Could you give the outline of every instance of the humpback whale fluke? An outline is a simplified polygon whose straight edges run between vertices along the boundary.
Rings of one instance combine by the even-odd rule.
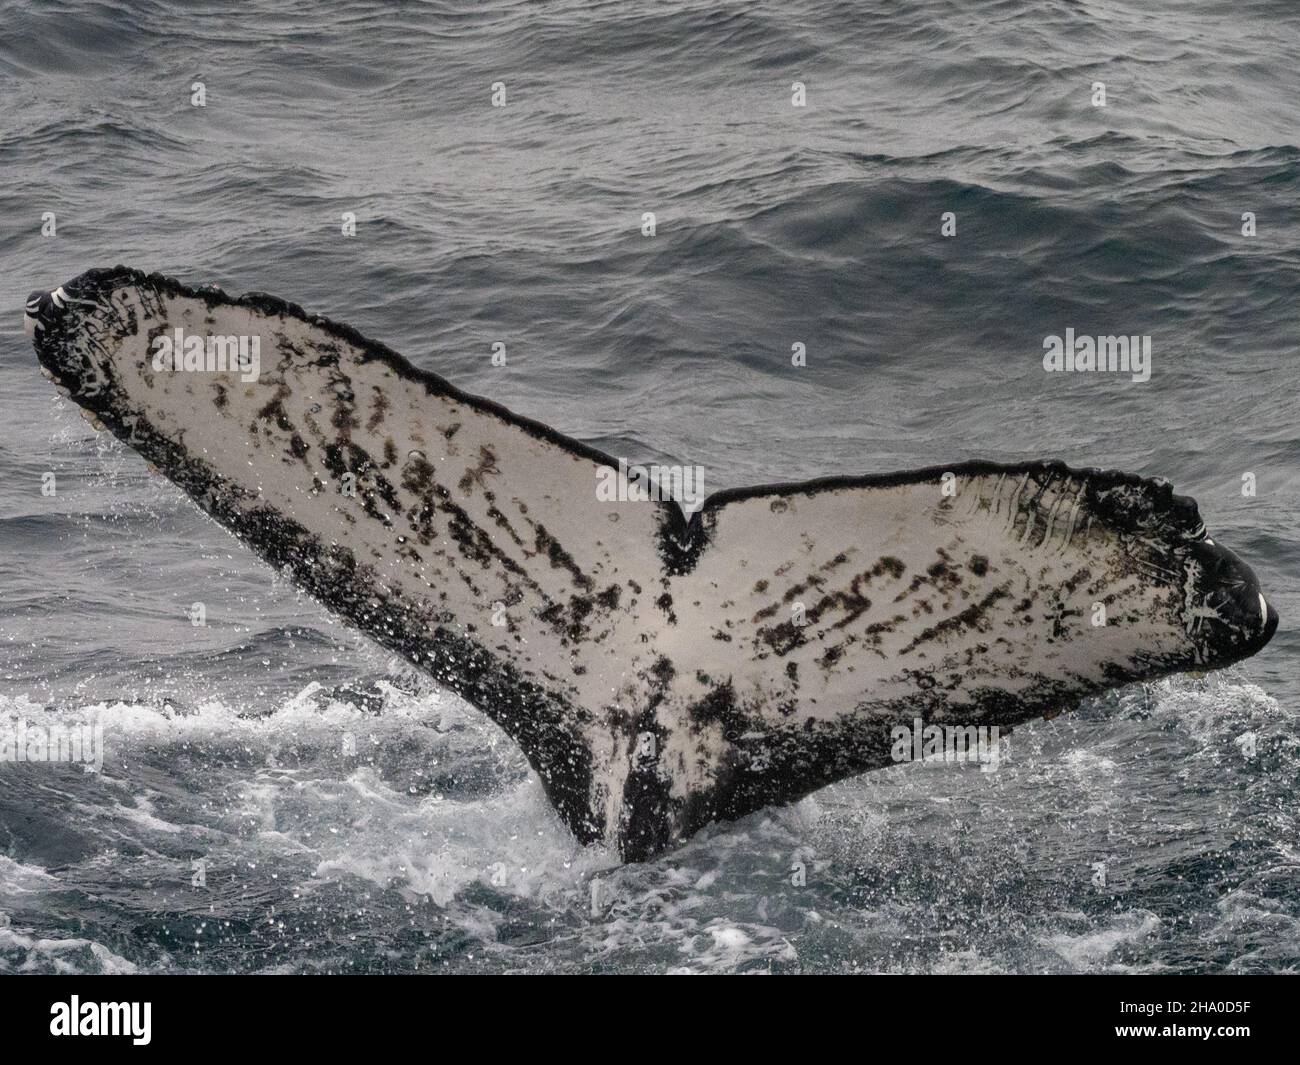
[[[615,459],[479,397],[468,395],[353,330],[266,294],[230,295],[119,267],[92,271],[27,301],[26,318],[42,366],[75,401],[185,491],[200,507],[328,607],[483,710],[519,743],[565,821],[581,841],[613,841],[626,861],[648,858],[710,822],[796,799],[843,777],[891,764],[891,727],[905,723],[1011,727],[1120,684],[1224,666],[1260,651],[1278,626],[1248,566],[1207,537],[1195,504],[1158,480],[1049,462],[970,462],[950,467],[726,491],[710,497],[688,519],[674,502],[602,500],[596,484]]]

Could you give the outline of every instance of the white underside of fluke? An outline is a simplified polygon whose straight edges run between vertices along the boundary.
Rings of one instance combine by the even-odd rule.
[[[348,606],[349,620],[454,684],[465,664],[447,655],[435,633],[453,634],[483,651],[490,667],[548,693],[591,758],[584,786],[601,835],[616,835],[629,819],[629,781],[640,772],[674,811],[776,763],[787,776],[808,736],[862,743],[868,723],[882,729],[917,712],[934,722],[995,723],[993,707],[1057,692],[1061,701],[1105,687],[1117,671],[1141,674],[1151,660],[1187,654],[1182,587],[1087,508],[1085,474],[993,471],[877,484],[781,488],[705,506],[693,525],[675,530],[687,549],[665,548],[669,505],[600,499],[600,459],[470,398],[441,391],[408,369],[319,323],[219,296],[173,294],[127,282],[68,312],[83,389],[100,390],[105,420],[236,531],[268,517],[308,533],[321,547],[310,561],[320,582],[362,587],[370,607]],[[261,371],[250,381],[238,371],[155,368],[155,340],[179,330],[186,336],[257,338]],[[529,746],[518,708],[482,707]],[[152,453],[161,438],[191,466],[185,476]],[[845,769],[808,770],[809,789],[852,770]],[[395,640],[393,603],[407,629]],[[147,424],[150,446],[132,433]]]

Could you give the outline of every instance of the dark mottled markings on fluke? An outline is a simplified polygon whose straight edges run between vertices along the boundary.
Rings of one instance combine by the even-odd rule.
[[[1005,586],[996,588],[983,597],[979,602],[968,607],[953,617],[947,618],[924,630],[903,649],[903,653],[907,653],[919,646],[933,641],[939,636],[959,629],[977,626],[984,618],[989,607],[999,600],[1007,597],[1009,590]]]
[[[592,580],[580,570],[572,557],[541,523],[534,523],[536,550],[544,554],[554,568],[567,570],[571,575],[575,584],[585,589],[592,587]]]
[[[389,404],[386,395],[376,387],[374,391],[371,414],[366,424],[367,431],[373,433],[384,421],[389,409]]]

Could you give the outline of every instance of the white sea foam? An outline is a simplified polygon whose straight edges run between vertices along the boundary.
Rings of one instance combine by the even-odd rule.
[[[1073,968],[1086,971],[1102,965],[1118,947],[1143,940],[1157,931],[1162,923],[1155,914],[1143,911],[1121,914],[1106,926],[1077,934],[1061,932],[1039,937],[1039,942],[1057,953]]]
[[[57,939],[25,934],[11,927],[0,927],[0,970],[15,973],[99,974],[110,975],[134,974],[138,966],[98,943],[84,938]]]
[[[312,940],[346,932],[358,918],[347,900],[372,899],[375,934],[427,911],[439,913],[481,963],[529,970],[532,955],[516,946],[546,939],[542,954],[568,968],[713,972],[786,970],[983,972],[1016,969],[1024,949],[1040,952],[1042,967],[1089,971],[1124,967],[1132,949],[1164,926],[1138,906],[1120,917],[1019,913],[1007,894],[1049,871],[1044,903],[1090,879],[1093,860],[1110,861],[1108,892],[1121,896],[1133,883],[1124,848],[1111,845],[1119,819],[1140,837],[1152,814],[1128,801],[1132,790],[1169,775],[1171,754],[1184,773],[1222,775],[1221,758],[1243,763],[1234,739],[1249,726],[1266,752],[1284,753],[1287,714],[1253,685],[1216,678],[1174,681],[1128,692],[1112,709],[1018,729],[1016,754],[999,774],[956,777],[892,769],[845,782],[794,805],[712,827],[655,862],[621,867],[606,849],[580,847],[565,830],[514,746],[478,713],[446,695],[410,693],[390,683],[366,710],[313,684],[256,717],[217,697],[189,709],[138,703],[102,703],[69,711],[11,699],[0,704],[30,717],[102,714],[110,756],[103,775],[68,788],[61,800],[103,850],[53,874],[31,859],[0,859],[0,909],[25,916],[8,922],[3,964],[32,971],[110,971],[133,964],[96,944],[31,929],[31,900],[112,869],[124,879],[162,877],[188,887],[191,854],[204,855],[212,896],[176,895],[184,906],[250,890],[284,892],[321,917]],[[1294,948],[1295,924],[1262,886],[1228,897],[1215,935],[1251,941],[1267,930],[1276,947],[1245,947],[1235,963],[1246,969],[1276,962]],[[1207,828],[1162,812],[1160,823],[1175,856],[1194,854]],[[930,909],[934,890],[945,899],[985,899],[976,918]],[[1294,878],[1296,854],[1278,852],[1271,880]],[[1067,810],[1074,828],[1065,840],[1050,826]],[[1272,773],[1248,778],[1249,788],[1276,787]],[[355,737],[355,756],[339,752],[344,733]],[[1149,768],[1145,743],[1164,753]]]

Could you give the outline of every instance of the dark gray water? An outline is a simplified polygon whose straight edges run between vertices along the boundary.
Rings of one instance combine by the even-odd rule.
[[[1286,0],[1009,0],[745,3],[0,3],[0,308],[0,726],[102,723],[104,768],[0,763],[0,971],[1293,971],[1300,967],[1300,745],[1297,369],[1300,280],[1300,10]],[[1197,499],[1212,535],[1251,562],[1283,625],[1263,655],[1225,673],[1132,689],[1013,735],[996,772],[907,766],[835,786],[798,805],[712,829],[651,864],[623,868],[569,838],[517,750],[482,717],[304,601],[121,446],[87,428],[41,378],[19,321],[26,292],[117,261],[235,290],[265,289],[350,323],[460,385],[629,459],[703,464],[707,488],[990,458],[1048,457],[1163,476]],[[1152,378],[1043,372],[1043,338],[1065,331],[1152,336]],[[185,617],[201,600],[207,627]]]

